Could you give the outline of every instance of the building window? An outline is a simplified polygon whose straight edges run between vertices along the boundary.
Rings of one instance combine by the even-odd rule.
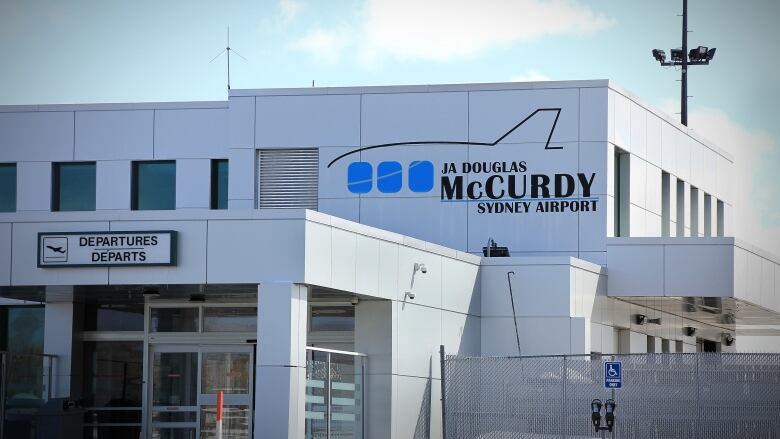
[[[703,228],[704,236],[712,236],[712,199],[711,195],[704,193],[703,208],[704,206],[704,221]]]
[[[52,170],[52,211],[94,211],[96,203],[96,171],[95,162],[79,162],[75,163],[54,163]]]
[[[354,306],[311,306],[309,330],[313,332],[318,331],[354,331],[355,323],[355,310]]]
[[[227,209],[228,199],[228,160],[225,159],[211,160],[211,201],[210,205],[211,209]]]
[[[695,237],[699,236],[700,232],[699,215],[699,198],[700,196],[698,188],[694,187],[691,187],[690,192],[690,236]]]
[[[151,161],[149,162],[134,162],[132,172],[132,210],[175,210],[176,188],[176,168],[175,161]]]
[[[724,216],[725,212],[724,211],[725,207],[723,201],[719,200],[717,201],[716,224],[717,230],[716,232],[718,237],[724,237]]]
[[[667,237],[671,236],[671,232],[672,220],[671,216],[672,200],[672,190],[676,191],[676,187],[673,188],[673,180],[670,174],[666,172],[662,172],[662,236]]]
[[[86,409],[84,417],[84,437],[138,438],[141,430],[143,373],[143,341],[89,341],[83,343],[83,366],[84,374],[82,403]]]
[[[44,316],[45,310],[43,306],[5,306],[0,308],[0,350],[18,353],[29,353],[38,354],[43,353],[44,325]]]
[[[685,193],[686,195],[685,187],[685,182],[678,179],[677,182],[677,192],[676,201],[677,205],[676,210],[676,236],[681,237],[685,236]]]
[[[17,189],[16,168],[16,164],[10,163],[0,163],[0,212],[16,212],[16,193]]]
[[[144,303],[88,303],[84,305],[84,331],[144,331]]]
[[[613,176],[614,212],[614,236],[618,237],[623,236],[629,236],[630,232],[630,225],[629,221],[630,217],[630,181],[629,177],[630,161],[630,154],[615,147]]]

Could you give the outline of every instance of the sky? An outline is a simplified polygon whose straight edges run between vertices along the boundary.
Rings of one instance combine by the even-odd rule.
[[[318,86],[380,85],[541,80],[612,79],[650,103],[673,114],[679,110],[679,71],[660,67],[651,57],[651,49],[679,47],[681,0],[269,0],[182,1],[118,0],[0,0],[0,105],[19,104],[217,100],[227,99],[224,57],[210,62],[226,45],[226,28],[230,25],[231,47],[246,59],[231,57],[231,88],[307,87]],[[735,190],[738,205],[734,212],[736,236],[780,255],[780,118],[774,104],[780,100],[777,76],[780,66],[771,44],[780,40],[780,2],[773,0],[689,0],[689,46],[718,47],[712,65],[692,67],[689,74],[689,126],[736,157]]]

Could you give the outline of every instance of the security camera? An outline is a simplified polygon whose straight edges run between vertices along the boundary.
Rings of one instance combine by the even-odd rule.
[[[358,296],[352,296],[351,301],[350,301],[353,306],[355,306],[359,303],[359,299]]]
[[[414,272],[419,271],[424,274],[427,273],[427,267],[422,263],[415,263],[414,266]]]
[[[685,334],[690,337],[690,336],[694,336],[696,332],[696,328],[695,327],[687,326],[685,327],[684,328]]]
[[[414,300],[415,298],[415,294],[411,292],[406,292],[405,295],[407,297],[411,300]]]
[[[734,337],[730,334],[728,333],[724,333],[723,336],[723,342],[727,345],[725,346],[729,346],[733,345],[734,341]]]
[[[637,325],[644,325],[646,322],[647,318],[645,315],[641,314],[636,314],[635,317],[635,321]]]

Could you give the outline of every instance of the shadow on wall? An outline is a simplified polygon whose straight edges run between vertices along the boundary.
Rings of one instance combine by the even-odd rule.
[[[429,361],[429,371],[421,403],[420,410],[416,424],[413,439],[430,439],[431,415],[431,403],[432,381],[431,361]]]

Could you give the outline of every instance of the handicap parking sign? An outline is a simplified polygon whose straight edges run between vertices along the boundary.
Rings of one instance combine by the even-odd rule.
[[[615,389],[622,388],[622,363],[619,361],[609,361],[604,363],[604,384],[605,388],[610,389]]]

